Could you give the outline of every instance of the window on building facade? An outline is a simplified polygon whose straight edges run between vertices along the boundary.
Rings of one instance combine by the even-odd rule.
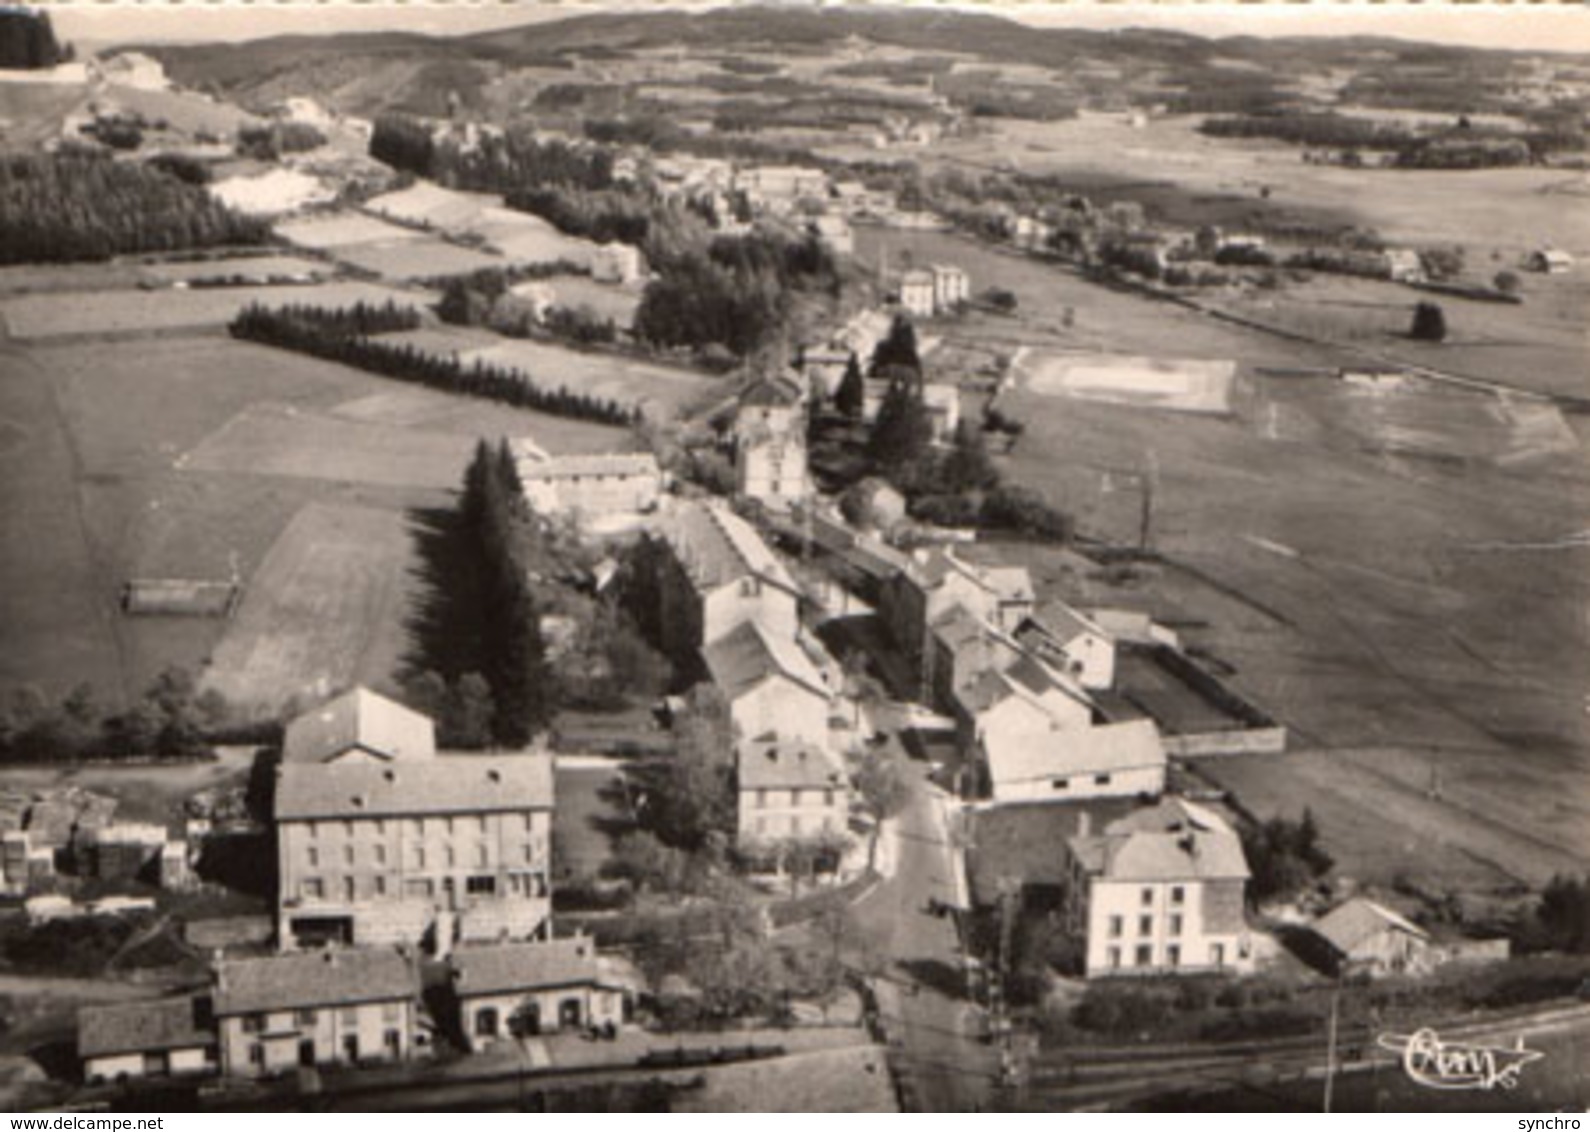
[[[426,852],[423,846],[415,846],[414,852],[415,868],[424,868],[426,865]]]
[[[258,1043],[251,1043],[248,1048],[248,1060],[251,1065],[257,1067],[263,1067],[264,1063],[264,1048]]]
[[[1175,905],[1180,905],[1184,903],[1185,899],[1185,891],[1184,886],[1172,886],[1170,890],[1170,902]]]
[[[354,823],[350,820],[343,820],[343,832],[344,836],[350,838],[354,836]]]
[[[384,819],[377,819],[375,822],[375,831],[378,836],[385,836],[387,832],[386,823]]]
[[[1145,915],[1139,917],[1138,926],[1138,934],[1141,936],[1151,935],[1153,928],[1153,920],[1151,916]]]
[[[1119,937],[1123,934],[1124,928],[1123,917],[1116,915],[1109,916],[1108,927],[1108,932],[1111,937]]]
[[[452,845],[447,845],[444,850],[444,858],[446,867],[451,868],[456,865],[456,851]]]
[[[307,838],[312,840],[317,836],[318,828],[317,823],[313,821],[305,822],[304,828]]]
[[[1066,778],[1057,778],[1052,781],[1052,788],[1057,791],[1064,791],[1068,789],[1070,781]]]
[[[356,899],[355,877],[343,877],[343,895],[345,900],[350,902]]]
[[[1106,786],[1110,784],[1112,780],[1112,776],[1108,773],[1095,775],[1094,780],[1095,785],[1102,786]]]
[[[478,816],[478,831],[483,834],[488,831],[488,820],[487,815],[483,814]]]
[[[534,844],[527,842],[523,846],[523,855],[525,863],[533,863],[535,857]]]
[[[384,897],[388,895],[388,881],[386,876],[380,875],[375,878],[374,883],[374,892],[377,897]]]
[[[260,1033],[264,1031],[267,1018],[262,1014],[249,1014],[243,1016],[241,1020],[241,1027],[244,1033]]]
[[[1178,936],[1182,934],[1183,926],[1183,918],[1181,914],[1172,914],[1169,918],[1168,929],[1168,933],[1173,936]]]
[[[1151,906],[1153,902],[1153,889],[1145,887],[1140,890],[1140,902],[1144,907]]]
[[[1180,964],[1180,959],[1181,953],[1179,945],[1172,944],[1167,946],[1166,955],[1166,962],[1169,967],[1178,967]]]
[[[762,788],[757,788],[755,798],[755,804],[757,808],[766,808],[767,804],[767,790]]]
[[[1108,966],[1112,969],[1119,969],[1121,965],[1121,948],[1112,946],[1107,949],[1107,960]]]
[[[315,1025],[317,1021],[317,1014],[315,1010],[311,1009],[301,1009],[295,1012],[295,1023],[301,1027],[311,1027]]]
[[[1213,966],[1218,967],[1222,966],[1224,961],[1224,943],[1215,943],[1210,945],[1210,961]]]
[[[824,806],[827,808],[833,808],[835,801],[835,791],[829,789],[824,791]]]
[[[319,878],[308,878],[301,883],[301,892],[304,899],[317,900],[324,898],[324,881]]]
[[[343,857],[344,863],[351,866],[354,862],[355,858],[355,852],[353,844],[348,844],[343,846]]]
[[[473,895],[495,895],[496,887],[495,876],[486,876],[474,875],[466,878],[466,893]]]
[[[1139,967],[1146,967],[1152,964],[1152,945],[1139,945],[1135,951],[1135,965]]]
[[[311,845],[307,850],[306,854],[307,864],[311,867],[319,867],[320,859],[318,849]]]
[[[528,812],[523,815],[524,826],[525,832],[531,832],[534,828],[534,814]]]
[[[379,844],[374,847],[374,859],[376,864],[384,866],[387,862],[387,846]]]

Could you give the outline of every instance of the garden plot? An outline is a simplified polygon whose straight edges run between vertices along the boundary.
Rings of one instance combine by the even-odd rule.
[[[1230,396],[1237,365],[1233,361],[1156,358],[1120,355],[1065,355],[1024,350],[1018,355],[1013,368],[1031,391],[1045,395],[1196,413],[1225,413],[1230,411]]]

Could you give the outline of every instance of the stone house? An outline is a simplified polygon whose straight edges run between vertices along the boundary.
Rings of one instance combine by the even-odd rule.
[[[477,1052],[501,1040],[593,1027],[620,1026],[625,1022],[628,990],[606,972],[593,942],[587,935],[539,942],[460,947],[450,958],[451,984],[460,1030],[469,1050]]]
[[[702,650],[709,677],[724,695],[736,734],[745,740],[776,734],[822,746],[827,745],[833,694],[817,665],[796,639],[776,636],[758,622],[746,622]]]
[[[829,749],[798,739],[770,736],[739,743],[736,766],[738,840],[743,847],[753,848],[782,840],[844,835],[849,825],[849,782],[839,761]]]
[[[79,1009],[77,1047],[84,1081],[91,1084],[124,1080],[214,1074],[218,1069],[216,1028],[209,995],[185,995],[177,997],[88,1006]]]

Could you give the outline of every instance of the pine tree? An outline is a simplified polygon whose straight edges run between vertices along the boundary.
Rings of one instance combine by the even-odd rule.
[[[958,424],[955,432],[953,448],[944,461],[943,474],[946,489],[955,492],[990,489],[999,483],[1000,475],[987,449],[982,430],[964,418]]]
[[[868,441],[868,455],[881,472],[898,486],[906,486],[916,478],[929,451],[932,438],[932,421],[922,399],[919,380],[907,370],[896,367],[887,375],[890,382]]]
[[[1430,302],[1421,302],[1416,305],[1410,330],[1410,336],[1414,339],[1422,341],[1443,342],[1448,332],[1443,309],[1439,304]]]
[[[835,406],[842,415],[853,421],[860,421],[864,414],[865,392],[865,382],[858,359],[852,351],[848,360],[845,372],[835,395]]]
[[[869,371],[873,377],[882,376],[889,367],[897,366],[912,370],[920,375],[922,369],[914,327],[906,316],[897,314],[887,336],[876,346]]]

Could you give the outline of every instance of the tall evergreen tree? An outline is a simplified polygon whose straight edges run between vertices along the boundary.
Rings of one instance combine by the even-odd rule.
[[[943,462],[944,486],[951,491],[986,490],[999,484],[1000,476],[987,449],[982,430],[966,418],[957,424],[952,449]]]
[[[868,441],[867,453],[877,468],[897,486],[907,487],[920,472],[932,442],[932,422],[922,398],[919,380],[908,370],[894,366],[888,374],[889,387],[881,404]]]
[[[863,418],[865,397],[865,382],[857,356],[852,352],[848,360],[845,372],[835,394],[835,406],[840,413],[852,421],[859,421]]]
[[[872,376],[883,376],[886,369],[897,366],[912,370],[920,374],[922,369],[914,326],[904,314],[897,314],[886,337],[877,344],[871,361],[870,372]]]

